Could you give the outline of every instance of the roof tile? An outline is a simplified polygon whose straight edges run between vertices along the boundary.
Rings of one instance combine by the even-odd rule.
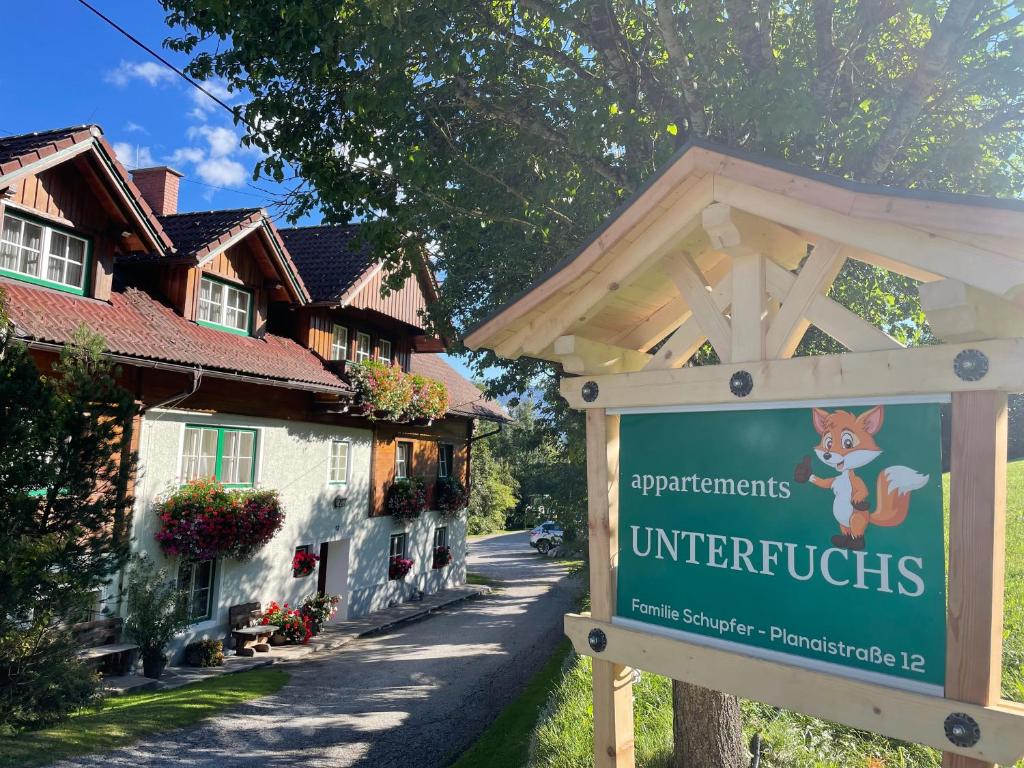
[[[359,225],[322,225],[309,227],[281,228],[279,232],[314,301],[329,302],[340,298],[374,262],[370,249],[359,239]]]
[[[449,393],[449,414],[501,421],[510,421],[509,417],[501,405],[487,398],[475,385],[460,374],[437,353],[412,353],[410,364],[410,372],[443,382]]]

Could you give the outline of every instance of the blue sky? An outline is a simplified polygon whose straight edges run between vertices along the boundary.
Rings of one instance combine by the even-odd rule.
[[[239,146],[240,131],[234,127],[228,113],[74,0],[37,0],[21,2],[4,2],[4,65],[0,70],[0,91],[5,95],[0,108],[0,134],[9,135],[89,123],[100,125],[126,167],[168,164],[185,174],[180,188],[179,209],[183,211],[269,206],[283,188],[269,181],[252,182],[251,173],[259,154]],[[164,13],[156,0],[90,0],[99,10],[182,69],[188,59],[161,46],[172,31],[164,24]],[[235,100],[218,82],[204,84],[216,95],[229,103]],[[305,218],[301,223],[320,223],[316,215]],[[450,359],[464,373],[468,373],[460,361]]]

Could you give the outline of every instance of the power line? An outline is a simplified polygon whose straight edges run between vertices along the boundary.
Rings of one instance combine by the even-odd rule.
[[[203,86],[174,65],[159,53],[141,41],[85,0],[78,0],[79,3],[129,40],[205,95],[228,112],[239,119],[247,125],[250,125],[235,110]]]

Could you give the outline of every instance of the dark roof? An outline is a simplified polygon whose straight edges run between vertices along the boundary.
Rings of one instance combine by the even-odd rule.
[[[359,240],[359,225],[322,225],[309,227],[281,228],[279,232],[300,273],[305,284],[315,302],[329,302],[339,299],[374,263],[368,246]]]
[[[268,334],[261,338],[242,336],[201,326],[184,319],[171,308],[143,291],[129,287],[113,291],[109,303],[1,278],[0,287],[7,296],[7,310],[19,336],[59,344],[68,343],[78,325],[84,324],[103,337],[109,353],[147,360],[154,360],[275,380],[325,387],[344,392],[349,390],[344,381],[327,369],[317,356],[291,339]]]
[[[96,125],[82,125],[12,136],[0,137],[0,176],[14,173],[42,159],[80,143],[95,140],[100,151],[115,176],[126,187],[136,214],[150,230],[150,236],[154,238],[167,250],[172,250],[173,246],[150,207],[124,167],[118,160],[113,149],[103,136],[102,129]]]
[[[489,399],[470,381],[457,372],[439,353],[412,353],[410,363],[410,372],[440,381],[445,384],[449,395],[449,414],[477,418],[494,421],[510,421],[509,417],[500,404]]]
[[[243,227],[254,222],[262,212],[260,208],[245,208],[239,209],[183,213],[158,216],[164,230],[175,244],[178,255],[187,257],[200,258],[204,253],[235,234]]]

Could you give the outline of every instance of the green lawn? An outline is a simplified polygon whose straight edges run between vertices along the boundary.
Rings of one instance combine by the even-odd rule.
[[[453,764],[451,768],[522,768],[527,762],[532,734],[541,711],[561,677],[563,667],[571,651],[569,640],[564,640],[543,668],[534,675],[523,694],[508,706],[490,726],[472,747]]]
[[[758,731],[763,736],[762,768],[804,767],[818,768],[939,768],[942,759],[936,750],[900,742],[745,700],[742,704],[746,742]],[[592,764],[592,720],[590,660],[580,656],[568,665],[537,728],[529,760],[519,765],[534,768],[583,768]],[[1003,694],[1006,699],[1024,702],[1024,460],[1010,464],[1008,471],[1007,550],[1003,671]],[[666,678],[644,673],[640,684],[634,687],[637,766],[644,768],[667,768],[672,746],[671,723],[671,682]],[[943,479],[948,510],[948,476]]]
[[[30,768],[63,759],[122,747],[146,735],[190,725],[200,720],[247,701],[274,693],[284,686],[288,679],[288,673],[280,669],[268,668],[222,676],[169,691],[161,691],[108,698],[96,709],[83,710],[58,726],[0,739],[0,768]]]

